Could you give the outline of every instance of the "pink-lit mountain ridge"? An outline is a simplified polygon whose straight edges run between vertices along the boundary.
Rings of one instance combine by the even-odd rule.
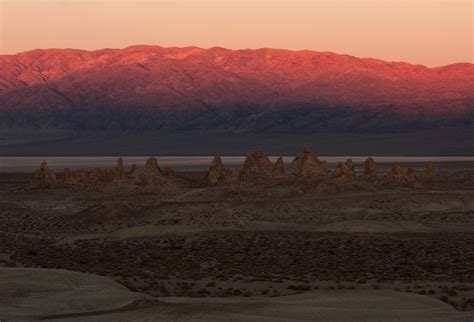
[[[360,58],[326,52],[282,50],[278,49],[232,50],[217,48],[204,49],[195,47],[175,48],[165,48],[157,46],[133,46],[123,49],[106,49],[95,51],[64,49],[35,50],[14,55],[0,55],[0,111],[28,110],[32,111],[107,108],[124,108],[156,111],[177,112],[232,108],[238,106],[261,108],[290,108],[296,106],[334,106],[356,109],[386,111],[403,115],[449,116],[462,114],[474,110],[474,64],[462,63],[433,68],[400,62],[387,62],[370,58]]]
[[[35,50],[14,55],[0,56],[0,155],[144,155],[157,153],[179,155],[224,153],[229,154],[244,154],[253,149],[263,149],[269,153],[292,154],[302,146],[310,146],[320,153],[336,155],[394,155],[474,155],[474,64],[462,63],[432,68],[400,62],[387,62],[370,58],[360,58],[326,52],[282,50],[278,49],[234,50],[219,48],[204,49],[195,47],[167,48],[156,46],[134,46],[123,49],[106,49],[95,51],[64,49]]]

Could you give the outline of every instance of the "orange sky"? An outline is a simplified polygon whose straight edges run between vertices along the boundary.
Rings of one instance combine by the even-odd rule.
[[[5,54],[39,48],[75,48],[88,49],[125,47],[134,44],[156,44],[164,46],[181,46],[196,45],[201,47],[252,48],[264,47],[329,51],[365,57],[369,56],[391,61],[404,61],[434,66],[464,61],[473,62],[473,0],[443,0],[439,1],[421,0],[377,1],[339,0],[327,1],[307,0],[299,1],[283,0],[277,1],[223,0],[219,1],[181,0],[168,1],[148,0],[0,0],[0,53]]]

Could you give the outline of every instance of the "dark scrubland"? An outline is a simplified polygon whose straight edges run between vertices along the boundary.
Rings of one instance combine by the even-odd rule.
[[[348,161],[320,176],[301,177],[306,166],[304,162],[286,167],[284,175],[266,168],[266,159],[259,154],[254,154],[237,177],[221,168],[216,159],[208,173],[158,173],[158,179],[151,180],[151,170],[131,183],[131,174],[121,170],[119,164],[110,171],[105,182],[76,182],[74,173],[66,185],[62,175],[56,173],[52,184],[47,184],[48,173],[39,171],[33,179],[31,174],[2,174],[0,188],[0,265],[15,267],[58,268],[107,276],[133,290],[156,296],[201,297],[255,296],[273,297],[315,290],[364,289],[389,289],[415,293],[437,298],[462,311],[474,310],[474,180],[471,174],[448,177],[436,175],[428,179],[428,173],[412,175],[402,167],[382,175],[354,175]],[[302,152],[298,158],[317,162],[309,153]],[[313,170],[324,171],[323,162],[314,164]]]

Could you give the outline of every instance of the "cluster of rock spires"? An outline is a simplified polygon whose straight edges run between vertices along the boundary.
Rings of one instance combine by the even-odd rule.
[[[56,174],[49,169],[46,161],[42,161],[42,162],[39,169],[35,172],[34,179],[34,183],[45,186],[50,186],[54,185],[57,181]]]
[[[216,155],[213,160],[209,169],[207,176],[209,183],[214,184],[221,182],[228,182],[263,181],[273,179],[331,179],[337,183],[350,182],[356,180],[356,173],[352,160],[348,159],[344,162],[339,162],[335,170],[331,171],[326,161],[321,161],[311,150],[304,148],[294,159],[286,170],[281,157],[273,164],[265,153],[261,151],[257,151],[247,156],[244,163],[242,170],[234,169],[226,169],[223,165],[220,156]],[[378,176],[375,161],[370,157],[364,161],[364,172],[362,178],[369,180],[379,180],[402,182],[409,182],[417,180],[417,176],[412,168],[407,168],[396,162],[389,173],[384,176]],[[440,176],[429,161],[423,178],[428,179],[432,179]]]
[[[146,186],[155,185],[162,185],[166,183],[165,177],[174,175],[171,167],[167,166],[162,169],[159,166],[156,158],[149,158],[146,162],[143,171],[133,163],[129,172],[125,172],[122,158],[119,158],[115,166],[110,169],[94,169],[88,172],[80,169],[72,173],[69,168],[65,168],[62,180],[58,179],[55,173],[49,169],[46,161],[42,162],[40,168],[35,172],[33,184],[38,187],[57,187],[70,186],[93,185],[99,185],[109,183],[115,183],[119,185],[132,184]]]
[[[211,184],[245,182],[264,182],[274,180],[297,180],[318,179],[324,181],[330,180],[332,183],[339,184],[351,183],[360,177],[362,180],[404,183],[416,182],[420,179],[427,180],[439,178],[439,174],[434,168],[431,162],[427,163],[424,175],[418,176],[412,168],[407,168],[396,162],[388,174],[381,176],[377,174],[375,161],[370,157],[365,160],[363,175],[357,176],[351,159],[338,163],[335,170],[331,171],[326,161],[322,161],[310,150],[306,148],[299,152],[286,170],[281,156],[273,165],[266,153],[257,151],[247,156],[242,169],[226,169],[219,155],[215,156],[206,175],[207,182]],[[124,171],[123,161],[120,157],[113,169],[94,169],[89,172],[80,169],[71,174],[68,168],[64,169],[64,174],[61,181],[49,168],[44,160],[34,177],[34,185],[38,187],[56,187],[82,185],[99,185],[109,183],[114,183],[120,186],[131,184],[139,186],[163,186],[170,183],[165,177],[172,178],[174,174],[172,167],[159,168],[157,158],[149,158],[142,170],[133,164],[128,172]]]

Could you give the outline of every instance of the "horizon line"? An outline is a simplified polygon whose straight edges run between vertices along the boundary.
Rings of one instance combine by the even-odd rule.
[[[176,46],[164,46],[156,44],[136,44],[123,47],[107,47],[92,49],[87,49],[68,47],[58,48],[60,47],[40,48],[35,48],[14,53],[5,54],[0,53],[0,58],[6,56],[14,56],[37,51],[43,51],[54,50],[63,51],[68,50],[90,52],[96,52],[108,50],[120,51],[135,47],[156,47],[166,49],[182,49],[191,48],[200,49],[204,51],[215,49],[220,49],[230,51],[248,51],[271,50],[278,51],[301,52],[325,53],[342,56],[347,56],[363,60],[375,60],[386,63],[395,64],[405,64],[423,67],[429,69],[433,69],[462,64],[474,65],[474,62],[462,61],[455,62],[443,65],[429,66],[424,64],[416,63],[400,60],[386,60],[370,56],[359,56],[327,50],[301,49],[293,49],[272,47],[244,48],[234,49],[220,46],[202,47],[196,45]]]

